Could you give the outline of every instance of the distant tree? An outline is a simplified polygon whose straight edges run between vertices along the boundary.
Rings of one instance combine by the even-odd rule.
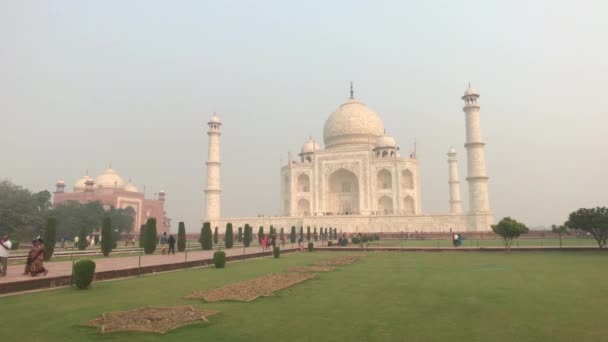
[[[271,237],[275,235],[275,233],[273,225],[270,225],[269,232],[269,234]]]
[[[570,214],[568,221],[564,224],[571,229],[578,229],[590,233],[596,240],[600,249],[606,246],[608,237],[608,208],[604,207],[597,207],[595,208],[582,208]]]
[[[303,226],[300,227],[299,237],[299,241],[300,243],[303,242],[304,237],[303,232]]]
[[[85,250],[87,246],[87,242],[86,240],[87,234],[87,230],[83,227],[81,227],[78,237],[78,239],[77,248],[80,250]]]
[[[50,260],[54,252],[56,240],[56,234],[57,220],[53,217],[49,217],[47,220],[45,232],[44,237],[44,260],[46,261]]]
[[[307,227],[306,239],[309,243],[311,239],[311,231],[310,226],[307,226]]]
[[[291,243],[295,243],[296,241],[296,227],[294,226],[291,227],[290,239]]]
[[[218,227],[215,227],[213,235],[213,242],[214,244],[218,244],[219,242],[219,236]]]
[[[264,230],[263,226],[260,226],[258,232],[258,242],[261,246],[261,242],[264,234]]]
[[[36,193],[33,193],[26,189],[7,180],[0,180],[0,236],[4,234],[9,234],[12,240],[30,241],[32,237],[37,235],[46,226],[46,218],[50,216],[51,208],[51,195],[47,190]],[[79,232],[77,228],[71,236]]]
[[[553,234],[554,233],[557,233],[559,237],[560,248],[561,246],[562,248],[562,235],[568,234],[568,227],[564,225],[558,225],[560,226],[554,225],[551,226]]]
[[[212,240],[212,234],[211,229],[210,222],[204,222],[203,226],[201,230],[201,234],[199,238],[199,242],[201,243],[201,248],[204,250],[212,250],[213,245]]]
[[[338,238],[337,228],[334,228],[334,240],[337,240]]]
[[[186,240],[185,223],[183,222],[179,222],[177,238],[177,247],[179,252],[181,252],[185,251],[186,247]]]
[[[112,234],[112,223],[110,217],[105,217],[102,222],[101,239],[101,250],[104,256],[108,257],[112,249],[114,244],[114,240]]]
[[[145,230],[146,230],[146,226],[147,225],[143,224],[140,226],[139,237],[139,244],[138,242],[139,248],[144,248],[145,244],[146,235]]]
[[[524,224],[517,221],[509,217],[505,217],[497,224],[491,226],[492,230],[498,235],[502,237],[504,241],[505,248],[510,249],[512,242],[516,239],[522,234],[526,234],[529,230]]]
[[[226,229],[225,232],[225,247],[228,249],[233,247],[233,238],[234,236],[232,223],[227,223]]]
[[[244,236],[243,241],[245,247],[249,247],[252,241],[252,228],[249,224],[245,224]]]
[[[283,241],[284,235],[284,230],[282,226],[280,229],[279,237],[280,241]]]
[[[244,242],[243,241],[243,228],[241,227],[238,228],[237,241],[240,243]]]
[[[317,229],[315,226],[314,229],[313,235],[314,241],[318,241],[318,236]]]
[[[152,254],[156,251],[158,237],[157,234],[157,223],[155,218],[148,218],[146,222],[145,232],[145,236],[144,253],[148,254]]]

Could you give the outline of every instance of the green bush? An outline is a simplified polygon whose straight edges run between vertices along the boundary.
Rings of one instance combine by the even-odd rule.
[[[366,235],[362,235],[361,240],[363,243],[367,243],[368,241],[368,236]]]
[[[304,237],[303,232],[303,228],[302,226],[300,227],[299,242],[302,242]]]
[[[358,244],[360,242],[358,236],[357,237],[356,235],[351,238],[353,244]]]
[[[318,236],[317,229],[315,226],[313,235],[314,241],[318,241]]]
[[[311,252],[313,251],[314,245],[312,242],[309,242],[308,245],[308,251]]]
[[[213,242],[214,244],[218,244],[219,242],[219,238],[218,227],[215,227],[213,235]]]
[[[306,240],[310,242],[311,238],[311,231],[310,226],[307,226]]]
[[[245,247],[249,247],[251,243],[252,239],[252,228],[249,224],[245,224],[243,242]]]
[[[139,244],[138,242],[139,248],[144,248],[145,244],[146,232],[145,234],[146,226],[147,225],[143,224],[140,227]]]
[[[328,247],[334,246],[333,245],[333,241],[328,241]]]
[[[225,268],[226,260],[226,255],[224,251],[216,251],[213,257],[215,268]]]
[[[378,234],[373,234],[373,240],[377,241],[380,240],[380,235]]]
[[[111,220],[109,217],[105,217],[102,222],[101,239],[101,250],[104,256],[108,256],[112,250],[114,242],[113,241]]]
[[[240,243],[244,242],[243,241],[243,229],[244,228],[240,227],[238,229],[237,237],[237,241]]]
[[[211,229],[210,222],[204,222],[203,226],[201,230],[201,234],[199,238],[199,242],[201,243],[201,248],[204,250],[212,250],[213,245],[212,240],[212,234]]]
[[[186,242],[185,223],[183,222],[179,222],[177,238],[177,248],[179,252],[181,252],[185,251],[186,247]]]
[[[338,239],[337,228],[334,228],[333,231],[333,239],[336,240]]]
[[[260,226],[258,232],[258,243],[261,245],[262,238],[264,234],[264,230],[263,226]]]
[[[295,243],[296,241],[296,227],[294,226],[291,227],[290,239],[291,243]]]
[[[11,250],[16,250],[18,249],[20,244],[19,241],[11,241],[12,245],[11,246]]]
[[[44,260],[46,261],[50,260],[54,252],[56,240],[55,241],[56,235],[56,228],[57,222],[55,218],[51,217],[47,219],[45,232],[44,237]]]
[[[144,233],[145,238],[144,251],[145,254],[152,254],[155,252],[157,245],[157,235],[156,218],[149,218],[146,222],[145,235]]]
[[[284,229],[281,227],[279,235],[279,240],[282,241],[283,241],[284,235]]]
[[[234,236],[233,232],[233,228],[232,223],[227,223],[227,225],[225,233],[225,247],[228,249],[233,247],[233,236]]]
[[[87,289],[93,280],[96,266],[95,262],[89,259],[84,259],[80,260],[74,264],[73,275],[73,280],[75,285],[80,289]]]
[[[279,258],[280,256],[280,247],[276,246],[278,247],[274,247],[273,252],[274,259],[275,258]]]
[[[86,240],[87,234],[87,230],[83,227],[82,227],[79,232],[77,248],[80,250],[85,250],[87,246],[87,242]]]

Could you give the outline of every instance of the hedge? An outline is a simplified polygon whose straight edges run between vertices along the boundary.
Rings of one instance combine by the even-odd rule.
[[[308,245],[308,251],[311,252],[313,251],[314,245],[312,242],[309,242]]]
[[[213,246],[212,239],[212,234],[211,229],[210,222],[204,222],[203,226],[201,230],[201,234],[199,238],[199,242],[201,243],[201,248],[204,250],[211,250]]]
[[[75,285],[80,289],[85,289],[89,287],[93,280],[96,267],[95,262],[89,259],[82,259],[74,264],[73,275],[73,280]]]
[[[225,268],[226,260],[226,255],[224,251],[217,251],[214,253],[213,260],[214,260],[215,268]]]
[[[275,258],[279,258],[280,256],[280,247],[276,246],[278,247],[274,247],[273,252],[274,259]]]

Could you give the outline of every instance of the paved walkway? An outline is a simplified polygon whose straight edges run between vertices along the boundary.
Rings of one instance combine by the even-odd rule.
[[[218,250],[206,251],[199,250],[197,251],[180,252],[173,255],[145,255],[141,256],[141,265],[139,256],[119,257],[106,259],[102,258],[94,259],[96,266],[96,272],[100,272],[133,268],[158,265],[180,263],[187,261],[203,260],[213,258],[213,253]],[[44,276],[40,275],[35,277],[23,275],[24,265],[9,265],[6,277],[0,277],[0,284],[37,279]],[[71,275],[72,271],[72,261],[62,261],[60,262],[46,262],[45,267],[49,272],[47,277],[53,277]],[[227,256],[249,254],[262,252],[262,248],[258,246],[242,248],[223,249]],[[286,244],[284,249],[292,249],[290,244]],[[271,249],[266,250],[271,252]]]

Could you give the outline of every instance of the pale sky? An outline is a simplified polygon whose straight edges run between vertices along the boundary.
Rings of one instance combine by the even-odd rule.
[[[70,186],[88,169],[93,178],[111,163],[124,180],[130,178],[142,190],[145,184],[148,196],[161,189],[167,191],[167,211],[174,223],[185,221],[189,231],[199,231],[203,210],[207,144],[206,123],[215,110],[222,119],[222,216],[274,215],[279,213],[279,165],[290,149],[296,154],[309,135],[322,142],[323,122],[348,96],[349,81],[354,81],[356,97],[379,113],[389,134],[396,138],[406,156],[417,139],[422,185],[422,210],[427,213],[448,213],[447,150],[453,144],[459,153],[463,200],[467,208],[465,135],[461,96],[469,81],[481,94],[481,124],[485,142],[491,206],[497,219],[509,215],[531,226],[561,223],[578,207],[608,206],[608,96],[604,93],[608,76],[608,1],[136,1],[0,1],[0,178],[8,178],[32,190],[54,190],[55,181],[63,178]]]

